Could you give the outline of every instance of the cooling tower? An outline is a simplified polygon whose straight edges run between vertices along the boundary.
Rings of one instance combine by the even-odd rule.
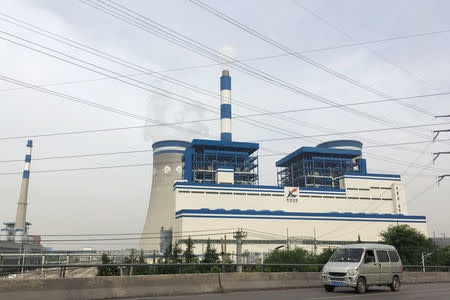
[[[141,240],[139,245],[139,249],[150,250],[160,250],[160,232],[163,227],[166,230],[173,228],[175,211],[175,200],[173,190],[174,180],[182,180],[182,157],[186,148],[191,143],[178,140],[168,140],[153,143],[153,174],[150,201]]]

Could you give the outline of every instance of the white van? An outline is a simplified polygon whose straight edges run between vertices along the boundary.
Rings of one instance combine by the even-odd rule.
[[[350,244],[338,248],[324,267],[322,273],[322,279],[325,290],[331,293],[337,287],[354,287],[358,293],[364,293],[368,287],[374,285],[381,286],[385,285],[390,287],[392,291],[398,291],[400,287],[400,283],[402,279],[403,266],[397,251],[394,246],[379,244]]]

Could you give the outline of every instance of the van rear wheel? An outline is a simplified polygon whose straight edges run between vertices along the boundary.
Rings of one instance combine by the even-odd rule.
[[[398,277],[396,276],[394,276],[391,284],[390,285],[391,291],[396,292],[398,292],[400,287],[400,281]]]
[[[328,285],[324,285],[324,289],[328,292],[333,292],[335,288],[335,286]]]
[[[358,278],[355,289],[357,292],[361,294],[366,292],[367,290],[367,285],[365,279],[363,277],[359,277],[361,278]]]

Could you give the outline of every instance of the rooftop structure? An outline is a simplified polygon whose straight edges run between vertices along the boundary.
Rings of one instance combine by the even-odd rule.
[[[191,146],[187,148],[183,157],[184,167],[183,179],[190,183],[221,184],[230,184],[253,185],[258,183],[258,157],[254,153],[258,150],[259,145],[255,143],[249,143],[226,141],[221,141],[194,139],[191,144]]]
[[[366,160],[362,158],[362,143],[351,140],[339,140],[327,142],[317,145],[317,147],[302,147],[276,162],[278,168],[277,179],[279,186],[293,186],[307,188],[323,188],[342,189],[339,178],[345,174],[354,174],[367,175]]]

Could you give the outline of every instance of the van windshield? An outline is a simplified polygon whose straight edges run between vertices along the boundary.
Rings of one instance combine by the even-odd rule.
[[[359,262],[361,258],[363,251],[363,249],[339,249],[334,252],[330,259],[331,262]]]

